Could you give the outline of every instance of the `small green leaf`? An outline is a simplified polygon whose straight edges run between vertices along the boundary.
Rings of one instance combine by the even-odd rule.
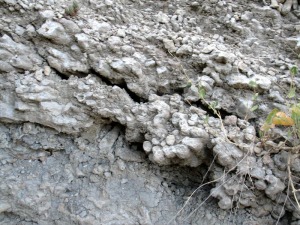
[[[287,132],[287,137],[291,138],[293,133],[291,129],[290,128]]]
[[[296,103],[298,104],[294,104],[291,108],[292,110],[296,112],[296,113],[300,115],[300,103]]]
[[[300,126],[300,104],[296,104],[292,106],[291,109],[291,118],[294,120],[296,127]]]
[[[250,109],[252,112],[258,109],[259,106],[257,105],[253,105],[255,106],[251,107],[251,109]]]
[[[259,137],[262,138],[265,136],[265,132],[261,129],[259,131]]]
[[[200,86],[198,90],[199,96],[200,99],[204,99],[206,95],[206,90],[204,89],[205,88]]]
[[[79,7],[78,3],[75,1],[73,1],[73,9],[76,11],[78,11]]]
[[[192,86],[192,82],[189,81],[185,87],[186,88],[190,88]]]
[[[68,15],[72,14],[71,13],[71,12],[70,8],[66,8],[65,10],[65,14]]]
[[[212,101],[209,105],[209,107],[213,110],[215,110],[218,104],[218,102],[214,101]]]
[[[296,94],[296,87],[291,87],[287,96],[287,98],[294,98]]]
[[[272,123],[272,121],[277,112],[279,112],[279,110],[277,109],[273,109],[269,114],[266,119],[265,123],[271,125]]]
[[[254,89],[257,88],[258,85],[257,84],[255,81],[251,80],[249,83],[249,86]]]
[[[209,116],[207,114],[204,119],[204,123],[207,124],[208,124]]]
[[[298,67],[296,66],[292,66],[290,69],[290,73],[292,76],[296,76],[298,73]]]
[[[255,93],[252,97],[252,100],[255,101],[256,101],[259,95],[259,93]]]
[[[79,8],[79,4],[75,1],[73,1],[72,5],[71,5],[65,9],[65,14],[69,16],[76,16],[78,14]]]

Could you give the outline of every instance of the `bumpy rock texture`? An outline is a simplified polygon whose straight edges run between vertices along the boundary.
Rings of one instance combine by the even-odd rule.
[[[300,213],[288,183],[287,168],[288,152],[275,148],[285,135],[281,129],[274,130],[277,136],[262,144],[257,136],[260,127],[269,112],[275,107],[287,111],[285,99],[291,82],[289,68],[298,63],[300,31],[298,0],[249,1],[211,0],[194,1],[182,0],[166,1],[132,0],[78,1],[80,11],[72,16],[65,14],[65,9],[72,6],[72,2],[64,0],[30,1],[24,0],[0,0],[0,125],[0,224],[209,224],[300,224]],[[300,176],[299,152],[292,152],[291,168],[297,189]],[[297,89],[300,85],[300,79],[296,77],[292,80]],[[182,209],[185,201],[196,188],[197,190]],[[219,118],[212,109],[212,105],[220,112]],[[202,182],[211,182],[202,187]],[[206,95],[199,96],[199,90]]]

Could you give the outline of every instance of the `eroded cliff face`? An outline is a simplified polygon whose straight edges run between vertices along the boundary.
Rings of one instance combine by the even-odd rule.
[[[287,137],[283,129],[276,128],[266,144],[258,138],[259,130],[269,112],[275,107],[287,112],[286,96],[291,82],[299,89],[300,81],[296,76],[292,82],[288,70],[298,63],[297,56],[300,52],[298,44],[300,26],[297,1],[220,1],[216,0],[192,1],[97,0],[78,1],[79,11],[71,16],[65,13],[75,2],[62,0],[35,1],[17,0],[0,0],[0,125],[0,198],[0,224],[214,224],[298,224],[300,216],[288,179],[287,171],[288,151],[276,148],[281,140]],[[291,168],[297,189],[300,169],[298,151],[291,153]]]

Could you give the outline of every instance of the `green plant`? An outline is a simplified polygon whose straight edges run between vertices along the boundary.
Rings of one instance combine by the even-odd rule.
[[[299,157],[300,147],[300,104],[299,99],[296,98],[296,94],[295,77],[298,73],[298,66],[294,66],[290,68],[291,82],[287,97],[288,100],[286,104],[289,109],[288,113],[275,108],[268,115],[263,125],[260,130],[260,135],[263,142],[268,139],[268,134],[271,130],[277,126],[284,127],[286,132],[288,133],[291,139],[287,145],[288,139],[283,142],[279,143],[275,150],[276,151],[287,151],[288,153],[287,165],[288,183],[288,193],[289,191],[289,186],[291,189],[291,191],[297,206],[297,209],[300,213],[300,201],[297,196],[296,193],[300,191],[300,189],[296,189],[291,168],[292,161],[295,157]]]
[[[65,14],[69,16],[76,16],[78,14],[79,10],[79,4],[75,1],[73,1],[72,4],[65,9]]]
[[[206,95],[206,91],[204,87],[200,85],[198,85],[198,91],[199,99],[204,102],[203,103],[209,107],[218,118],[221,124],[221,128],[224,133],[224,134],[226,141],[227,141],[231,143],[230,139],[229,141],[226,134],[227,133],[225,128],[223,122],[220,112],[217,110],[218,104],[218,102],[217,101],[213,101],[209,102],[205,99]]]
[[[249,114],[252,112],[256,111],[259,107],[259,102],[258,100],[259,94],[257,90],[258,84],[257,85],[256,81],[252,80],[249,83],[249,87],[253,90],[254,94],[253,94],[251,99],[252,101],[252,103],[247,106],[247,110],[244,120],[248,120]]]
[[[257,92],[257,88],[258,86],[256,82],[254,81],[250,81],[249,84],[249,86],[253,89],[254,93],[254,95],[252,97],[253,104],[250,109],[251,113],[252,112],[257,110],[259,106],[258,105],[258,99],[259,93]]]
[[[264,136],[270,129],[275,127],[276,125],[279,126],[285,126],[291,128],[290,131],[291,133],[296,134],[298,139],[300,138],[299,134],[300,126],[299,116],[300,114],[300,103],[297,103],[296,94],[295,77],[298,73],[298,67],[293,65],[290,69],[291,82],[287,96],[288,99],[290,100],[286,102],[286,105],[290,108],[290,113],[291,117],[284,112],[280,111],[276,108],[271,111],[267,117],[263,125],[260,130],[261,132],[261,137],[265,137]]]
[[[294,184],[292,171],[291,170],[292,158],[292,154],[296,154],[299,155],[300,147],[299,143],[300,137],[300,103],[294,105],[290,108],[291,116],[287,115],[286,113],[282,112],[277,109],[272,110],[272,111],[268,116],[265,123],[261,129],[263,132],[267,132],[276,126],[284,126],[290,129],[288,132],[292,135],[294,142],[291,146],[285,146],[285,143],[279,144],[276,151],[281,151],[285,150],[288,151],[287,169],[289,184],[288,184],[291,188],[292,193],[297,204],[298,209],[300,212],[300,204],[298,199],[296,193],[300,191],[300,189],[296,189]]]
[[[239,165],[246,165],[251,155],[255,154],[255,145],[261,146],[255,134],[251,144],[249,144],[249,148],[243,158],[236,162],[236,164],[231,168],[227,170],[224,169],[224,174],[216,179],[204,183],[205,179],[214,166],[218,153],[215,154],[201,183],[196,190],[195,189],[191,195],[190,194],[184,204],[174,216],[170,220],[167,224],[172,224],[173,221],[182,214],[184,209],[198,190],[209,184],[217,183],[215,190],[219,189],[232,179],[239,177],[241,180],[242,189],[239,190],[238,200],[232,200],[232,204],[231,209],[240,207],[239,199],[243,199],[244,189],[255,190],[254,182],[251,176],[251,170],[254,169],[250,167],[247,169],[241,170]],[[289,133],[294,136],[295,141],[300,139],[300,103],[295,103],[300,99],[296,100],[296,83],[295,77],[298,73],[298,68],[294,66],[290,71],[291,77],[290,90],[286,97],[288,101],[287,104],[290,109],[290,113],[281,111],[277,109],[272,110],[267,117],[264,124],[261,128],[260,132],[261,140],[271,138],[267,135],[277,126],[279,126],[287,128]],[[296,141],[291,147],[287,141],[285,142],[280,142],[275,148],[275,152],[282,151],[287,151],[289,152],[287,160],[287,169],[286,171],[288,179],[287,181],[288,185],[285,191],[286,195],[285,201],[279,216],[277,223],[284,212],[285,205],[288,200],[300,210],[300,203],[296,193],[300,192],[297,188],[296,179],[291,168],[295,156],[299,155],[300,145],[296,145]],[[212,101],[207,95],[205,87],[190,78],[185,72],[182,66],[181,67],[186,79],[186,83],[181,88],[194,88],[198,88],[198,97],[202,103],[212,110],[212,111],[218,118],[220,122],[220,128],[224,134],[221,141],[227,142],[239,147],[241,146],[228,136],[228,130],[225,129],[219,110],[218,112],[219,105],[217,101]],[[252,101],[248,108],[248,113],[256,111],[259,107],[260,101],[258,87],[257,83],[254,81],[250,81],[249,86],[253,92]],[[196,208],[189,213],[182,223],[184,225],[188,218],[200,208],[212,195],[212,191]],[[207,125],[209,121],[209,116],[205,116],[204,121]],[[257,153],[258,158],[263,154]],[[248,115],[247,113],[245,120],[247,120]],[[291,199],[296,199],[292,201]]]
[[[292,136],[292,143],[288,143],[288,139],[284,142],[280,142],[275,148],[275,152],[282,151],[288,151],[287,166],[288,187],[286,188],[287,195],[286,199],[282,208],[282,213],[285,206],[287,200],[290,194],[296,203],[296,210],[300,211],[300,200],[297,196],[297,192],[300,192],[300,189],[296,186],[298,185],[295,180],[295,176],[291,168],[292,163],[295,158],[299,157],[300,149],[300,101],[296,97],[296,92],[295,77],[298,73],[298,69],[295,65],[290,69],[291,81],[290,86],[287,97],[287,102],[286,104],[289,108],[289,112],[284,112],[277,109],[273,109],[266,118],[265,122],[261,128],[261,139],[269,139],[268,133],[272,131],[272,129],[279,126],[285,128],[288,133]],[[198,92],[200,100],[209,107],[220,120],[222,129],[225,133],[226,131],[223,125],[221,116],[217,109],[218,103],[216,102],[210,102],[206,100],[206,92],[204,86],[198,85]],[[259,95],[257,91],[257,85],[255,81],[249,83],[249,86],[253,89],[254,93],[252,97],[253,104],[249,111],[254,111],[258,109],[258,99]],[[225,134],[225,141],[230,143],[235,144],[229,140]],[[241,161],[237,164],[241,163],[244,159],[244,157]],[[249,172],[250,179],[251,181],[251,176]],[[247,153],[246,156],[250,154]],[[206,201],[207,199],[203,200]]]
[[[294,98],[296,93],[296,89],[294,79],[295,77],[298,73],[298,67],[296,66],[292,66],[290,69],[291,81],[290,88],[287,98]]]
[[[217,115],[222,121],[220,113],[217,110],[218,102],[214,101],[209,102],[205,100],[206,95],[206,91],[204,87],[200,85],[198,85],[198,92],[200,100],[201,100],[212,110],[215,115]]]
[[[294,130],[294,134],[296,135],[299,140],[300,138],[300,103],[296,104],[291,107],[291,117],[294,123],[294,125],[296,129]]]

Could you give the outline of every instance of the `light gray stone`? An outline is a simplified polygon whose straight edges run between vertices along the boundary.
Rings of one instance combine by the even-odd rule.
[[[176,48],[174,43],[173,40],[167,39],[163,39],[164,46],[168,51],[172,53],[176,52],[176,49],[178,48]]]
[[[207,46],[206,46],[200,51],[203,53],[208,54],[214,51],[216,46],[212,44]]]
[[[192,53],[193,49],[190,45],[183,45],[177,49],[176,54],[179,55],[187,55]]]
[[[146,142],[143,142],[143,148],[145,152],[149,153],[151,151],[152,147],[152,143],[148,141],[144,141]]]
[[[46,19],[51,19],[55,17],[55,15],[54,11],[50,10],[43,10],[45,11],[40,11],[40,14],[41,18]]]
[[[168,135],[166,138],[166,143],[171,146],[174,145],[176,140],[174,135]]]
[[[157,20],[160,24],[161,23],[165,24],[169,22],[169,18],[168,15],[165,14],[161,12],[159,12],[157,16]]]
[[[60,23],[49,20],[47,20],[37,31],[40,35],[48,39],[49,39],[55,43],[65,45],[70,43],[71,42],[71,38],[66,32],[64,28]]]
[[[54,68],[63,74],[68,75],[79,73],[88,73],[89,67],[81,62],[75,59],[70,55],[67,53],[65,53],[53,48],[49,48],[48,51],[50,55],[50,56],[47,57],[47,60],[50,66]]]

